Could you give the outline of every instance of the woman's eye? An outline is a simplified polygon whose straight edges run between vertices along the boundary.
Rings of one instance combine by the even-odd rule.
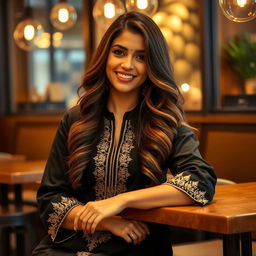
[[[119,56],[123,56],[124,55],[124,51],[123,51],[119,49],[116,49],[112,51],[115,55]]]
[[[136,58],[141,61],[144,61],[145,59],[145,55],[141,54],[142,55],[137,55]]]

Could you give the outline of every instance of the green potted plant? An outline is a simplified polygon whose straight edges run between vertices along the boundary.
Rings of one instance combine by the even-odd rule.
[[[244,78],[245,82],[245,94],[256,94],[256,35],[246,33],[240,36],[234,38],[229,41],[226,47],[226,50],[229,56],[232,67]]]

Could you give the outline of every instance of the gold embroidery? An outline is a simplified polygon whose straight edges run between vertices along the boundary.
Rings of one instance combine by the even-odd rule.
[[[116,195],[124,192],[127,190],[126,185],[127,178],[130,176],[128,169],[129,163],[132,159],[130,155],[131,150],[134,148],[133,143],[134,137],[135,137],[132,129],[131,120],[127,121],[126,122],[125,136],[124,141],[121,147],[121,151],[118,159],[119,163],[118,168],[119,166],[119,170],[117,171],[118,175],[118,180],[116,185],[115,194]]]
[[[130,156],[130,152],[135,147],[133,146],[134,134],[132,128],[131,121],[126,119],[125,124],[124,132],[121,138],[120,147],[114,151],[113,148],[114,139],[113,134],[113,124],[109,120],[105,119],[104,122],[104,131],[102,136],[100,142],[97,147],[97,154],[94,158],[96,167],[93,173],[95,177],[96,182],[95,191],[96,200],[100,200],[108,198],[127,191],[126,184],[127,179],[130,175],[128,171],[129,162],[132,160]]]
[[[91,251],[95,248],[98,246],[96,245],[109,241],[107,240],[111,239],[111,234],[110,232],[102,231],[97,231],[93,234],[84,234],[84,236],[83,236],[87,241],[88,250]]]
[[[106,119],[104,119],[104,130],[100,142],[97,147],[97,154],[94,158],[96,167],[93,173],[95,175],[96,181],[95,192],[96,200],[106,199],[105,198],[106,187],[105,180],[106,180],[105,175],[105,168],[106,168],[105,164],[107,160],[109,152],[110,143],[113,138],[111,138],[111,132],[110,121]]]
[[[175,186],[183,191],[190,196],[196,201],[204,205],[208,203],[210,201],[206,199],[205,194],[206,192],[199,189],[198,186],[199,181],[195,181],[191,180],[191,175],[189,175],[183,176],[182,172],[181,174],[179,174],[174,177],[171,176],[167,177],[167,180],[168,181],[164,182]]]
[[[46,221],[50,223],[50,227],[48,229],[48,234],[50,234],[52,239],[53,240],[54,240],[57,234],[57,232],[62,221],[65,216],[70,209],[72,207],[76,205],[80,204],[78,200],[74,198],[70,198],[64,197],[62,196],[60,202],[52,202],[53,210],[54,212],[50,214],[49,213],[49,217]]]
[[[134,136],[135,138],[132,128],[131,121],[126,119],[124,126],[124,131],[120,139],[120,146],[114,150],[114,128],[113,122],[106,119],[104,119],[104,130],[99,143],[97,147],[97,154],[94,158],[95,164],[95,169],[93,173],[94,174],[96,183],[95,188],[95,194],[96,200],[100,200],[108,198],[127,191],[126,184],[127,179],[130,175],[128,170],[129,162],[133,159],[129,156],[131,151],[134,147],[133,144]],[[99,243],[103,243],[108,241],[111,237],[111,233],[103,231],[98,231],[93,234],[83,234],[88,244],[89,251],[92,251]]]

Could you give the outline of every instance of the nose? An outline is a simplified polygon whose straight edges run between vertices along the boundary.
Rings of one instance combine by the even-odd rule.
[[[126,58],[124,58],[122,64],[121,62],[121,67],[127,70],[132,69],[133,69],[133,67],[134,65],[132,56],[126,56]]]

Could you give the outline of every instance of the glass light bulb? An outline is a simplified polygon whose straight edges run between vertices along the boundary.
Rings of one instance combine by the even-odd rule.
[[[93,16],[96,22],[100,23],[104,25],[108,25],[113,22],[116,18],[125,12],[125,8],[121,0],[97,0],[94,6],[93,11]]]
[[[237,0],[237,3],[239,7],[245,7],[245,6],[247,2],[247,0]]]
[[[181,84],[181,90],[184,92],[188,92],[190,89],[190,85],[188,83],[185,83]]]
[[[249,21],[255,18],[256,16],[256,0],[219,0],[219,4],[225,16],[229,19],[236,22],[244,22]]]
[[[34,38],[35,34],[35,29],[33,25],[29,24],[25,26],[24,29],[24,38],[27,40],[32,40]]]
[[[139,0],[141,1],[137,1],[137,5],[138,9],[144,10],[144,9],[148,8],[148,0]]]
[[[37,47],[34,41],[44,33],[44,30],[42,26],[39,22],[34,19],[30,18],[28,18],[18,23],[16,27],[13,34],[14,40],[18,47],[22,48],[21,49],[29,51]]]
[[[65,8],[61,8],[60,10],[59,8],[58,14],[58,18],[60,22],[65,23],[68,21],[69,17],[69,13],[67,9]]]
[[[155,15],[153,14],[157,11],[158,5],[158,0],[126,0],[126,9],[129,11],[136,11],[141,12],[145,14],[150,16]]]
[[[63,2],[58,4],[53,7],[50,14],[50,18],[52,25],[56,28],[60,30],[65,30],[70,28],[74,26],[76,22],[77,18],[77,13],[74,7],[67,3]]]
[[[106,3],[104,6],[104,16],[109,19],[113,18],[115,15],[115,6],[111,3]]]

